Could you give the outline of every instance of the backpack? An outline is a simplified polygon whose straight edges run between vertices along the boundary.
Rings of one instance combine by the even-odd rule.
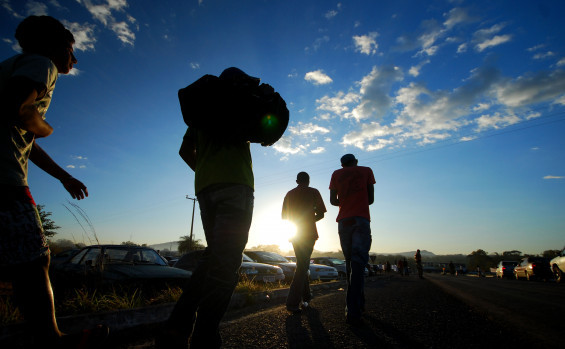
[[[288,125],[289,119],[289,112],[283,99],[270,85],[255,83],[239,85],[221,79],[213,75],[204,75],[193,83],[178,91],[178,96],[184,121],[189,127],[204,130],[215,138],[226,142],[237,141],[248,141],[254,143],[259,143],[263,146],[271,146],[282,137]]]

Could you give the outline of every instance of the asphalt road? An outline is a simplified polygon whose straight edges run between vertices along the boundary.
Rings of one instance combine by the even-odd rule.
[[[243,309],[228,312],[220,328],[225,348],[459,348],[565,348],[562,340],[563,326],[547,324],[547,320],[557,320],[563,308],[552,309],[552,301],[544,292],[548,292],[559,301],[564,301],[565,285],[520,282],[513,280],[498,280],[486,278],[456,277],[429,274],[422,280],[413,275],[408,277],[393,275],[368,278],[366,285],[366,311],[363,316],[364,325],[359,328],[346,325],[344,319],[345,291],[340,287],[317,291],[310,307],[299,315],[290,315],[286,311],[282,300],[268,304],[261,304]],[[135,335],[126,343],[109,343],[108,347],[138,349],[153,348],[153,341],[150,337],[150,331],[146,331],[144,336]],[[530,299],[537,299],[541,297],[547,300],[516,307],[508,305],[516,303],[524,304]],[[508,292],[512,294],[507,302],[500,301]],[[557,327],[561,330],[559,334],[550,335]]]

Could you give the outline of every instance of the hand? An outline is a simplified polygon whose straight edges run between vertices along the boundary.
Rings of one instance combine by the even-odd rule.
[[[88,196],[88,191],[86,187],[83,183],[76,179],[72,177],[68,177],[68,178],[61,180],[61,182],[67,191],[69,192],[73,199],[81,200]]]

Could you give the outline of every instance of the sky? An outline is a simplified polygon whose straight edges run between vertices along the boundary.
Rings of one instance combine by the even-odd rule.
[[[176,92],[206,74],[218,75],[227,67],[235,66],[273,86],[286,101],[291,122],[282,138],[272,147],[251,144],[255,179],[255,209],[247,247],[278,244],[284,252],[292,248],[288,241],[291,230],[279,217],[283,198],[294,186],[297,172],[309,172],[312,186],[320,191],[329,212],[318,223],[319,238],[314,249],[321,251],[340,251],[336,220],[338,208],[329,204],[329,183],[342,155],[352,152],[359,160],[359,165],[371,167],[375,176],[375,203],[371,205],[372,253],[393,253],[422,249],[438,254],[468,254],[479,249],[492,253],[515,250],[535,254],[565,246],[565,27],[562,19],[565,7],[564,1],[488,1],[402,0],[316,1],[250,0],[237,1],[123,0],[0,0],[0,52],[3,60],[21,52],[13,36],[17,24],[28,15],[49,15],[58,19],[75,34],[77,65],[69,75],[60,75],[46,120],[56,129],[51,136],[37,141],[56,162],[87,185],[90,196],[75,202],[57,181],[30,164],[29,185],[36,202],[44,206],[60,229],[55,238],[85,243],[120,243],[125,241],[152,244],[174,241],[190,233],[193,206],[195,210],[193,236],[205,242],[194,191],[194,174],[177,154],[185,129]]]

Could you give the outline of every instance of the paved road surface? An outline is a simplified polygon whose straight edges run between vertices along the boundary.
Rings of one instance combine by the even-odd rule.
[[[225,348],[404,348],[549,348],[563,348],[562,342],[543,342],[524,333],[515,331],[513,326],[492,317],[481,307],[472,307],[438,286],[446,276],[434,276],[421,280],[415,276],[405,277],[394,275],[369,278],[366,287],[367,307],[363,317],[365,324],[360,328],[352,327],[344,323],[345,293],[343,289],[326,290],[317,294],[310,307],[300,315],[289,315],[281,302],[267,306],[260,305],[243,310],[229,312],[220,327]],[[117,340],[107,347],[138,349],[153,348],[153,339],[136,336],[125,344],[118,345]]]

